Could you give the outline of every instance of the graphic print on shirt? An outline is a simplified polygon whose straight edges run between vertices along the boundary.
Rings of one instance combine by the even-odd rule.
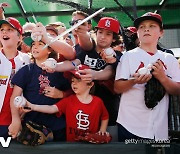
[[[39,94],[44,94],[45,92],[44,91],[45,87],[50,86],[50,82],[48,78],[48,76],[45,76],[41,74],[38,79],[39,79],[40,89],[39,90]]]
[[[145,67],[144,62],[141,61],[136,71],[134,72],[137,73],[138,71],[138,70],[144,67]],[[164,68],[164,70],[167,70],[167,67],[164,62],[160,59],[157,60],[160,60]],[[147,66],[146,65],[146,67],[147,67]]]
[[[2,85],[6,85],[8,77],[9,76],[0,75],[0,87]]]
[[[76,116],[77,121],[77,125],[78,127],[77,128],[82,130],[86,130],[89,129],[89,125],[90,123],[89,119],[89,115],[84,113],[83,112],[82,110],[78,110],[78,112]]]
[[[89,66],[91,68],[98,69],[102,69],[106,64],[106,62],[102,59],[101,59],[97,58],[99,59],[88,57],[88,55],[85,56],[84,64]]]

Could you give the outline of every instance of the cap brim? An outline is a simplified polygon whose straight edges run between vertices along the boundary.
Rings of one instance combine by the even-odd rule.
[[[80,77],[76,70],[74,70],[70,71],[64,72],[64,77],[70,80],[71,80],[72,76],[74,76],[79,79],[80,79]]]
[[[31,37],[32,36],[27,36],[29,37],[24,37],[23,40],[26,45],[31,47],[32,43],[34,42]]]
[[[20,33],[17,29],[17,28],[13,26],[15,25],[13,25],[7,21],[5,20],[0,20],[0,28],[2,24],[9,24],[10,25]]]
[[[58,35],[58,31],[54,28],[49,26],[50,27],[46,27],[46,30],[51,30],[55,32],[56,34],[57,35]]]
[[[12,24],[5,20],[0,20],[0,26],[3,24],[8,24],[12,26],[14,29],[14,26]]]
[[[162,23],[158,18],[151,16],[143,16],[141,17],[140,17],[136,19],[135,19],[134,23],[134,27],[138,28],[140,23],[143,21],[148,20],[152,20],[158,22],[156,23],[160,23],[159,24],[162,28]]]

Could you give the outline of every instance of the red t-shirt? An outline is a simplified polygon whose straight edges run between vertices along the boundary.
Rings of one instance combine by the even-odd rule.
[[[76,96],[77,95],[72,95],[68,97],[63,99],[57,103],[55,104],[58,108],[59,112],[57,115],[65,114],[66,118],[66,133],[67,141],[75,141],[74,139],[76,136],[84,133],[87,132],[95,133],[99,131],[101,120],[105,120],[109,118],[108,112],[107,111],[104,105],[102,100],[98,97],[94,96],[93,97],[92,101],[88,104],[84,104],[80,102]]]
[[[6,125],[4,126],[9,125],[11,124],[12,117],[11,119],[10,99],[10,98],[12,94],[13,88],[13,86],[11,84],[11,80],[13,76],[15,73],[15,65],[14,58],[9,60],[12,64],[12,70],[10,79],[8,85],[6,92],[6,94],[4,100],[3,106],[1,111],[0,114],[0,125]]]

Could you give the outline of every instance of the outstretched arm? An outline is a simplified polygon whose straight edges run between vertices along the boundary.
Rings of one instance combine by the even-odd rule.
[[[56,71],[57,72],[63,72],[72,70],[76,69],[77,66],[81,63],[79,59],[76,59],[72,61],[67,61],[69,60],[57,63],[56,68],[51,68],[47,66],[43,63],[42,62],[42,66],[41,64],[43,70],[45,70],[50,73],[52,73]]]
[[[109,65],[105,67],[105,69],[97,71],[95,70],[89,69],[79,70],[79,72],[81,75],[80,74],[81,79],[88,82],[94,80],[106,80],[111,79],[114,75],[114,71],[112,67],[112,66]]]
[[[29,102],[27,102],[27,107],[28,107],[32,110],[30,111],[35,111],[44,113],[53,114],[58,112],[58,109],[56,105],[40,105],[32,104]]]
[[[82,49],[87,50],[85,51],[90,51],[93,47],[93,42],[91,38],[90,33],[88,31],[88,24],[86,21],[85,23],[79,26],[75,31],[76,32],[78,41]]]
[[[65,57],[63,58],[69,59],[67,60],[71,60],[74,59],[76,54],[75,51],[72,46],[71,46],[64,41],[58,40],[54,42],[49,45],[52,49],[58,53],[59,53]],[[46,31],[46,28],[41,24],[43,23],[37,23],[36,26],[37,27],[32,30],[33,34],[34,33],[38,32],[41,36],[42,34],[42,41],[47,44],[49,44],[52,39],[53,38],[49,37]]]

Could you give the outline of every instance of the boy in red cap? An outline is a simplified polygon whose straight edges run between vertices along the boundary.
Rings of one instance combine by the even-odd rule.
[[[168,94],[180,94],[180,72],[178,62],[174,56],[168,53],[163,52],[157,49],[157,45],[159,38],[163,36],[163,25],[161,16],[159,14],[148,12],[135,20],[134,25],[137,29],[137,34],[140,43],[138,47],[125,53],[117,67],[116,73],[115,84],[115,91],[118,93],[122,93],[120,103],[119,111],[117,120],[118,126],[119,141],[125,141],[129,139],[147,139],[164,140],[168,140],[168,108],[169,100]],[[166,92],[162,99],[152,108],[149,108],[145,100],[145,93],[146,85],[151,78],[159,82],[164,88]],[[145,73],[139,70],[143,67],[145,69],[152,70]],[[155,89],[151,89],[155,91]]]
[[[1,41],[3,47],[2,48],[0,52],[0,136],[7,137],[8,135],[8,126],[10,125],[11,121],[10,98],[12,93],[13,87],[11,83],[11,80],[14,74],[23,66],[29,63],[30,59],[28,55],[17,50],[18,45],[21,41],[22,37],[22,28],[18,20],[12,17],[10,17],[4,20],[0,20],[0,43]]]
[[[108,124],[108,120],[109,116],[107,111],[104,105],[102,100],[99,98],[90,94],[90,89],[94,86],[94,82],[90,81],[88,83],[80,79],[80,75],[78,71],[79,70],[89,69],[88,68],[88,66],[84,65],[79,65],[77,70],[75,70],[68,72],[70,75],[72,79],[70,80],[72,81],[71,86],[75,94],[63,99],[57,103],[53,105],[37,105],[27,102],[27,106],[31,108],[32,111],[36,111],[39,112],[52,114],[54,113],[58,113],[57,116],[61,116],[61,115],[65,114],[66,118],[66,133],[67,141],[74,142],[76,138],[76,137],[81,136],[86,133],[96,133],[99,131],[100,134],[104,135],[107,133],[106,130]]]
[[[113,86],[114,76],[116,65],[119,60],[120,56],[121,58],[122,53],[118,52],[116,52],[111,48],[113,47],[119,44],[120,44],[119,36],[120,24],[116,19],[109,17],[102,17],[95,28],[96,38],[96,42],[92,40],[89,35],[89,41],[90,39],[91,43],[90,47],[86,49],[82,48],[80,43],[80,52],[78,52],[76,57],[82,62],[80,63],[90,67],[90,69],[83,70],[81,71],[82,75],[81,76],[82,80],[91,81],[91,80],[95,80],[95,87],[94,94],[102,99],[108,111],[110,116],[109,123],[110,126],[116,125],[116,120],[119,100],[119,96],[115,95],[113,91]],[[106,49],[110,50],[113,52],[109,55],[106,54],[106,53]],[[88,35],[85,32],[83,36]],[[79,38],[81,36],[77,34]]]

